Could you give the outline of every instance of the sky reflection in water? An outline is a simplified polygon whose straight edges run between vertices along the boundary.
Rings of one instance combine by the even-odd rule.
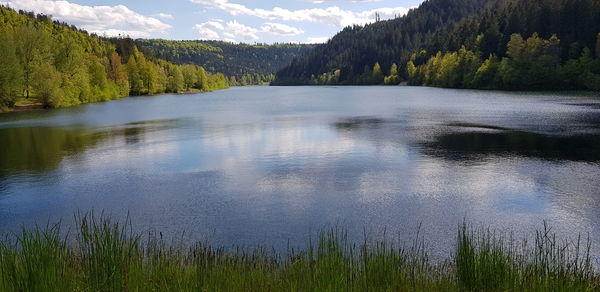
[[[184,230],[186,239],[211,241],[218,244],[267,245],[285,249],[289,238],[292,245],[303,246],[309,232],[334,224],[346,226],[355,240],[362,239],[363,229],[378,236],[385,229],[402,243],[412,241],[420,224],[422,233],[439,256],[451,251],[457,226],[464,218],[477,224],[489,224],[499,229],[520,232],[541,226],[543,220],[567,235],[590,232],[596,248],[600,251],[600,170],[599,99],[593,96],[570,94],[528,94],[404,87],[252,87],[195,95],[130,98],[118,101],[53,111],[0,115],[0,232],[17,231],[21,224],[41,224],[61,218],[69,224],[74,210],[103,211],[122,218],[128,211],[137,230],[157,229],[168,234],[179,234]]]

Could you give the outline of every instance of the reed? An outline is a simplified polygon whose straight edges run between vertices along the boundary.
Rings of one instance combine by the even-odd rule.
[[[387,240],[370,240],[367,235],[362,243],[351,243],[344,228],[333,228],[323,231],[302,250],[290,250],[284,255],[269,249],[259,247],[252,249],[214,247],[206,243],[184,244],[167,244],[161,233],[138,234],[132,231],[130,222],[115,222],[103,215],[78,214],[76,232],[62,232],[60,224],[40,228],[28,229],[0,241],[0,290],[5,291],[506,291],[510,290],[553,291],[588,291],[600,289],[600,281],[591,263],[589,239],[559,240],[546,225],[529,239],[516,240],[488,229],[475,228],[465,223],[458,228],[455,254],[446,260],[434,262],[430,260],[422,237],[418,235],[409,247],[396,246]]]

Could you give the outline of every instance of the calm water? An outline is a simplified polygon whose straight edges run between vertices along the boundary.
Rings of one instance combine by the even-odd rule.
[[[379,237],[385,229],[388,235],[402,242],[412,241],[419,226],[428,243],[440,255],[451,251],[457,226],[465,217],[468,221],[518,233],[541,227],[545,219],[553,229],[567,235],[589,232],[598,252],[600,248],[600,97],[582,94],[527,94],[403,87],[245,87],[205,94],[132,98],[66,109],[0,115],[0,233],[16,231],[22,225],[45,224],[62,218],[69,225],[76,210],[106,212],[122,219],[128,211],[136,230],[154,229],[170,234],[184,234],[185,240],[207,240],[216,244],[253,246],[260,243],[281,248],[290,244],[302,246],[310,231],[337,224],[348,228],[353,239],[362,239],[364,230]]]

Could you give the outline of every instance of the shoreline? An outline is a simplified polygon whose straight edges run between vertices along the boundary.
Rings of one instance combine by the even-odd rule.
[[[453,88],[429,86],[409,85],[399,84],[401,85],[354,85],[348,84],[326,85],[303,84],[297,85],[278,85],[269,84],[265,85],[229,86],[231,87],[220,89],[207,91],[194,89],[175,93],[163,93],[140,95],[131,95],[120,98],[104,101],[85,103],[80,104],[67,107],[50,108],[46,108],[39,102],[20,105],[15,106],[7,110],[3,110],[0,107],[0,115],[4,114],[35,111],[48,110],[73,107],[96,103],[108,102],[114,100],[118,100],[131,97],[144,97],[168,95],[186,95],[202,93],[206,93],[233,88],[234,87],[261,87],[265,86],[270,87],[292,87],[296,86],[301,87],[338,87],[391,87],[419,87],[439,89],[478,91],[491,91],[513,93],[551,93],[555,92],[566,93],[573,93],[587,95],[595,95],[600,96],[600,93],[596,91],[574,90],[551,90],[547,91],[543,90],[512,90],[492,89],[478,88],[480,89],[462,88]]]
[[[208,91],[200,90],[190,90],[176,93],[159,93],[155,94],[135,95],[130,95],[120,98],[112,99],[107,101],[103,101],[84,103],[66,107],[50,108],[46,108],[40,103],[36,101],[35,103],[29,103],[21,105],[17,105],[7,110],[3,110],[0,107],[0,115],[5,114],[14,113],[27,112],[47,110],[52,110],[56,109],[67,108],[81,106],[89,104],[93,104],[113,101],[133,97],[146,97],[168,95],[188,95],[193,94],[213,92],[217,90]],[[219,89],[218,90],[223,90],[231,88],[230,86],[229,88]]]

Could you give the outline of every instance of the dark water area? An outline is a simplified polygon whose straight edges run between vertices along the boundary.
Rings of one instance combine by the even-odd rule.
[[[244,87],[204,94],[139,97],[58,110],[0,114],[0,233],[16,232],[23,226],[43,225],[58,220],[70,225],[75,211],[103,212],[122,219],[128,214],[136,231],[158,230],[188,241],[205,240],[218,245],[271,246],[280,249],[307,244],[308,234],[324,227],[338,225],[348,229],[351,240],[362,240],[364,231],[376,238],[383,234],[400,243],[411,243],[418,229],[435,255],[444,256],[452,251],[457,227],[464,220],[518,235],[530,232],[546,223],[563,236],[590,235],[596,255],[600,255],[600,96],[583,93],[527,93],[459,90],[412,87]]]

